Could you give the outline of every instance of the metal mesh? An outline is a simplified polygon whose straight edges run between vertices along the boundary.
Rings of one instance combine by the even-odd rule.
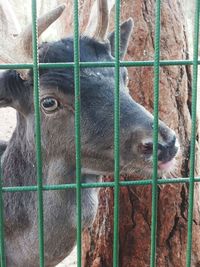
[[[195,182],[200,182],[200,178],[194,177],[195,161],[195,150],[196,116],[197,82],[198,66],[200,62],[198,58],[199,22],[200,0],[196,0],[194,31],[194,37],[193,60],[160,60],[160,19],[161,1],[157,0],[155,7],[156,11],[155,26],[155,44],[154,42],[155,52],[154,61],[120,61],[120,43],[119,39],[120,35],[120,1],[116,0],[115,11],[115,62],[79,62],[79,31],[78,8],[78,0],[74,0],[74,63],[39,63],[38,56],[37,21],[37,0],[32,0],[33,42],[33,64],[4,64],[0,65],[0,69],[19,69],[28,68],[33,70],[34,80],[34,96],[35,118],[36,151],[37,165],[37,186],[30,186],[2,187],[1,168],[0,171],[0,241],[1,265],[2,267],[6,266],[5,258],[4,243],[3,192],[37,191],[38,197],[38,225],[40,264],[41,267],[45,266],[44,257],[44,236],[43,213],[43,190],[65,190],[71,188],[76,188],[77,210],[77,266],[81,267],[81,189],[95,187],[114,187],[114,229],[113,252],[113,267],[119,267],[119,239],[118,235],[119,229],[119,192],[121,186],[129,186],[152,185],[152,213],[151,236],[151,248],[150,267],[156,266],[156,239],[157,217],[157,192],[159,184],[185,183],[189,183],[189,199],[188,222],[187,255],[187,267],[191,266],[192,230],[193,217],[194,185]],[[39,68],[71,68],[74,67],[75,95],[75,110],[76,174],[76,184],[46,185],[42,185],[42,167],[41,144],[40,114],[39,95],[39,77],[38,72]],[[89,67],[115,67],[115,85],[114,128],[115,132],[114,139],[114,153],[115,157],[114,178],[114,182],[94,183],[81,184],[81,176],[80,117],[81,112],[80,107],[80,81],[79,76],[80,72],[80,68],[86,68]],[[132,181],[120,181],[119,168],[120,153],[119,146],[120,115],[119,80],[120,66],[132,67],[154,66],[154,127],[153,166],[153,174],[152,179]],[[190,178],[171,178],[163,180],[157,178],[157,163],[158,133],[158,112],[160,67],[169,65],[193,65],[192,100],[192,127],[191,140],[190,163]]]

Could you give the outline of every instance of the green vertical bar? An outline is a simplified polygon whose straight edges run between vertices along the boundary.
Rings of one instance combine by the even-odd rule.
[[[81,262],[81,232],[82,234],[81,228],[82,230],[81,223],[81,213],[82,215],[81,208],[81,155],[81,150],[80,129],[80,59],[79,38],[79,28],[78,9],[79,5],[78,4],[78,0],[75,0],[74,3],[74,71],[75,93],[75,132],[76,154],[76,201],[77,223],[77,267],[81,267],[82,263]]]
[[[40,128],[41,120],[40,115],[39,86],[39,69],[38,64],[39,66],[38,49],[38,44],[37,21],[37,2],[36,0],[32,0],[32,24],[33,44],[32,42],[33,48],[33,61],[34,65],[33,67],[34,89],[34,98],[35,120],[35,134],[36,150],[37,172],[37,182],[38,204],[38,216],[39,232],[38,230],[39,238],[39,245],[40,263],[40,267],[44,267],[44,237],[43,214],[43,205],[42,182],[42,167],[41,144],[41,126]]]
[[[160,69],[160,13],[160,9],[161,3],[160,5],[160,0],[157,0],[155,4],[155,39],[154,44],[155,48],[154,63],[154,117],[153,130],[154,128],[153,135],[153,161],[152,194],[152,213],[151,234],[151,252],[150,265],[151,267],[155,267],[156,265],[156,241],[157,219],[157,200],[158,196],[157,177],[157,168],[158,160],[157,156],[158,146],[158,113],[159,91]]]
[[[120,136],[119,132],[120,128],[120,100],[119,93],[120,81],[119,82],[120,73],[120,27],[119,23],[120,19],[120,0],[116,0],[115,7],[115,85],[114,108],[114,233],[113,256],[113,267],[118,267],[119,265],[119,198],[120,188],[119,184],[120,176],[120,171],[119,167],[120,163],[120,149],[119,142]]]
[[[6,265],[5,251],[4,242],[4,214],[3,203],[2,186],[2,178],[1,161],[1,157],[0,159],[0,249],[1,261],[1,265],[0,265],[1,267],[5,267]]]
[[[187,243],[187,251],[186,266],[189,267],[191,266],[192,244],[192,234],[193,216],[194,194],[194,186],[195,164],[195,157],[196,125],[196,117],[197,95],[197,91],[198,69],[198,57],[199,35],[199,22],[200,4],[200,0],[196,0],[195,10],[194,29],[194,37],[193,58],[193,67],[192,88],[192,105],[191,109],[192,123],[191,138],[190,159],[190,173],[189,194],[189,199],[188,218],[188,222]]]

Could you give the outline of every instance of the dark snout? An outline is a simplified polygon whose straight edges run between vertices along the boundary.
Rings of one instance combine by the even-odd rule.
[[[166,171],[173,168],[174,166],[174,159],[178,152],[179,148],[179,144],[176,135],[172,132],[174,131],[169,131],[171,132],[167,134],[169,135],[167,140],[163,140],[163,138],[159,138],[158,143],[158,169],[165,171]],[[141,143],[139,147],[139,152],[144,155],[144,157],[151,159],[152,159],[153,151],[153,142],[149,142],[145,143]]]
[[[121,153],[121,160],[122,166],[130,166],[130,168],[138,169],[146,171],[148,173],[152,171],[153,163],[153,122],[154,120],[152,115],[146,110],[138,104],[131,101],[129,107],[127,104],[121,107],[121,145],[120,149]],[[159,121],[158,134],[158,169],[165,171],[171,171],[174,166],[175,161],[175,157],[179,149],[179,144],[175,132],[171,129],[164,123],[161,121]]]
[[[158,144],[158,161],[160,161],[164,163],[172,160],[176,155],[178,151],[178,147],[176,143],[176,136],[174,136],[171,141],[170,141],[166,144],[165,145],[161,144]]]

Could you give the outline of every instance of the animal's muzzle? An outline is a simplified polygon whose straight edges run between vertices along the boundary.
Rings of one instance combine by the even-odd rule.
[[[179,145],[177,141],[176,136],[172,136],[174,137],[168,142],[163,144],[164,143],[158,143],[158,161],[164,163],[171,161],[176,155],[179,149]],[[153,153],[153,142],[147,142],[149,143],[141,144],[139,146],[139,151],[144,155],[147,157],[151,157]]]
[[[171,161],[176,155],[179,149],[179,145],[177,143],[176,137],[174,136],[171,141],[163,145],[164,144],[158,144],[158,161],[163,162],[163,163]]]

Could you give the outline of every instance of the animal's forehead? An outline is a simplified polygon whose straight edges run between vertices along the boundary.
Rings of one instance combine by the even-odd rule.
[[[52,62],[50,63],[59,62],[73,62],[74,60],[74,43],[73,38],[67,38],[56,42],[48,43],[43,43],[40,47],[40,53],[39,51],[40,58],[40,62]],[[81,39],[80,37],[80,61],[85,62],[90,61],[113,61],[113,57],[111,55],[111,51],[109,42],[101,43],[95,40],[86,37],[82,37]]]
[[[40,62],[49,62],[53,63],[60,62],[74,62],[73,43],[73,38],[68,38],[57,42],[51,43],[44,43],[40,49]],[[80,82],[82,90],[92,88],[104,88],[109,86],[113,88],[114,80],[114,68],[102,67],[94,68],[84,67],[80,69]],[[112,61],[115,59],[111,56],[110,43],[100,43],[97,41],[84,37],[80,38],[80,61],[87,62]],[[40,71],[40,75],[41,83],[47,86],[51,86],[56,87],[67,93],[74,93],[74,73],[73,68],[68,68],[66,69],[52,69]],[[121,70],[122,78],[126,72],[123,67]]]
[[[111,55],[111,51],[109,42],[107,42],[101,43],[95,40],[87,38],[83,38],[81,42],[80,43],[80,57],[81,61],[113,61],[113,57]]]

